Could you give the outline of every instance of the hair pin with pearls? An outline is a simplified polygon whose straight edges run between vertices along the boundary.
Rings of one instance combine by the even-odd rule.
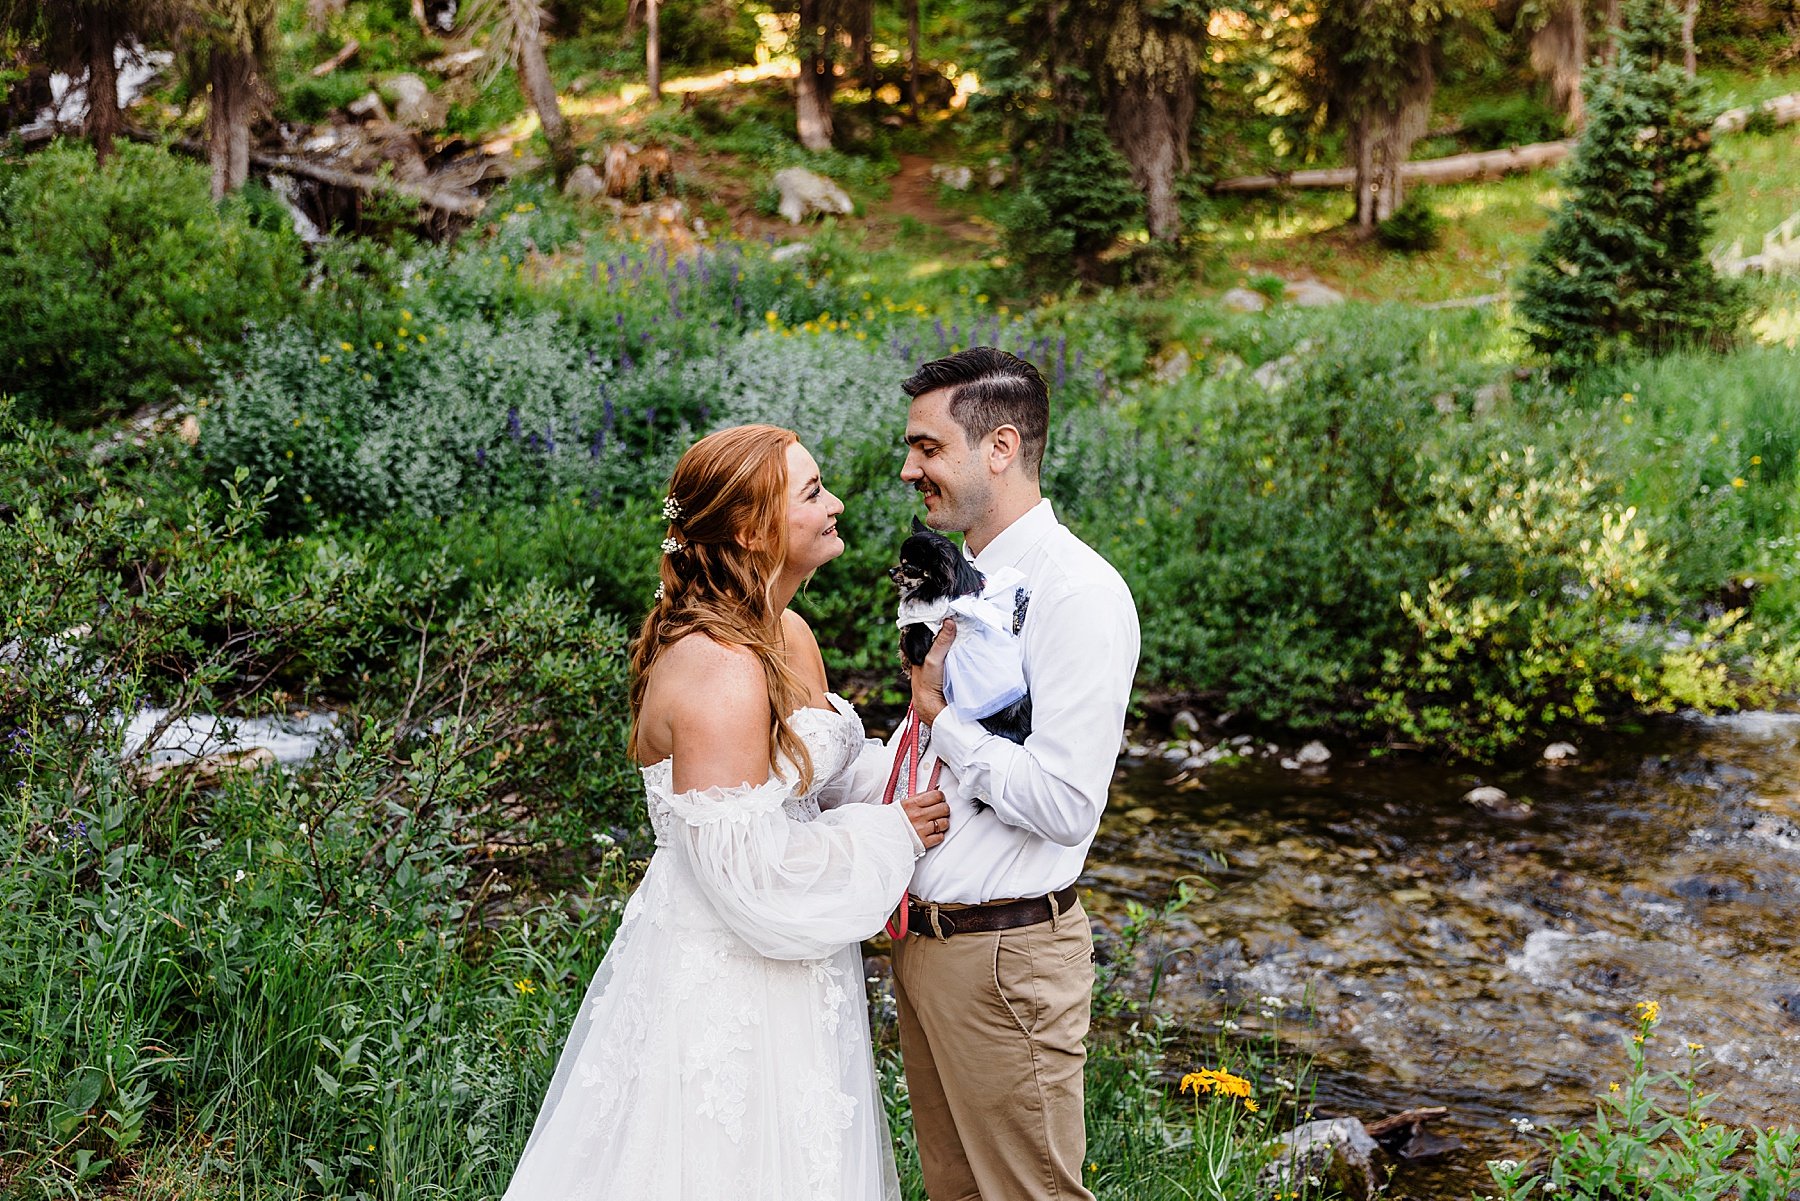
[[[681,519],[682,511],[680,504],[672,495],[664,498],[662,509],[662,517],[669,522],[676,522]]]

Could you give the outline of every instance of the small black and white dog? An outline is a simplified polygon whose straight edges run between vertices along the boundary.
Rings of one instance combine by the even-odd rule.
[[[936,611],[941,616],[949,600],[983,591],[984,577],[948,538],[931,529],[914,517],[911,534],[901,544],[898,564],[888,571],[898,588],[903,617],[908,610]],[[1022,745],[1031,729],[1031,701],[1028,695],[979,721],[989,732]],[[922,666],[937,631],[922,620],[902,627],[901,647],[904,660],[911,666]]]

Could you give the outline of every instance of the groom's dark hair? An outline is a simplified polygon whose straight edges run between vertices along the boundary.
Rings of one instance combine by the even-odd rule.
[[[996,347],[974,347],[924,364],[900,386],[909,398],[940,389],[951,389],[949,412],[971,443],[1003,425],[1011,425],[1020,432],[1020,460],[1033,478],[1039,473],[1047,439],[1049,411],[1048,388],[1042,376],[1032,364]]]

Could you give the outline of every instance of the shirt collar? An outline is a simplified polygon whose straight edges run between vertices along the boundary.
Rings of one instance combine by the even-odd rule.
[[[1004,567],[1017,567],[1026,554],[1042,540],[1058,523],[1049,499],[1045,498],[1003,530],[977,555],[970,556],[965,543],[964,556],[971,558],[977,568],[985,572]]]

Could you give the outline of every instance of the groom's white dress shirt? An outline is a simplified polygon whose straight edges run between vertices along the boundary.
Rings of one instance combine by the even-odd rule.
[[[937,759],[945,764],[940,783],[952,810],[947,837],[917,863],[911,891],[916,899],[941,903],[973,903],[1041,895],[1075,883],[1099,825],[1116,763],[1139,652],[1139,624],[1130,591],[1116,570],[1057,520],[1046,499],[1003,531],[972,560],[983,573],[1010,567],[1024,574],[1030,598],[1021,632],[1024,670],[1033,709],[1031,734],[1021,747],[945,709],[934,722],[918,778],[922,789]]]

